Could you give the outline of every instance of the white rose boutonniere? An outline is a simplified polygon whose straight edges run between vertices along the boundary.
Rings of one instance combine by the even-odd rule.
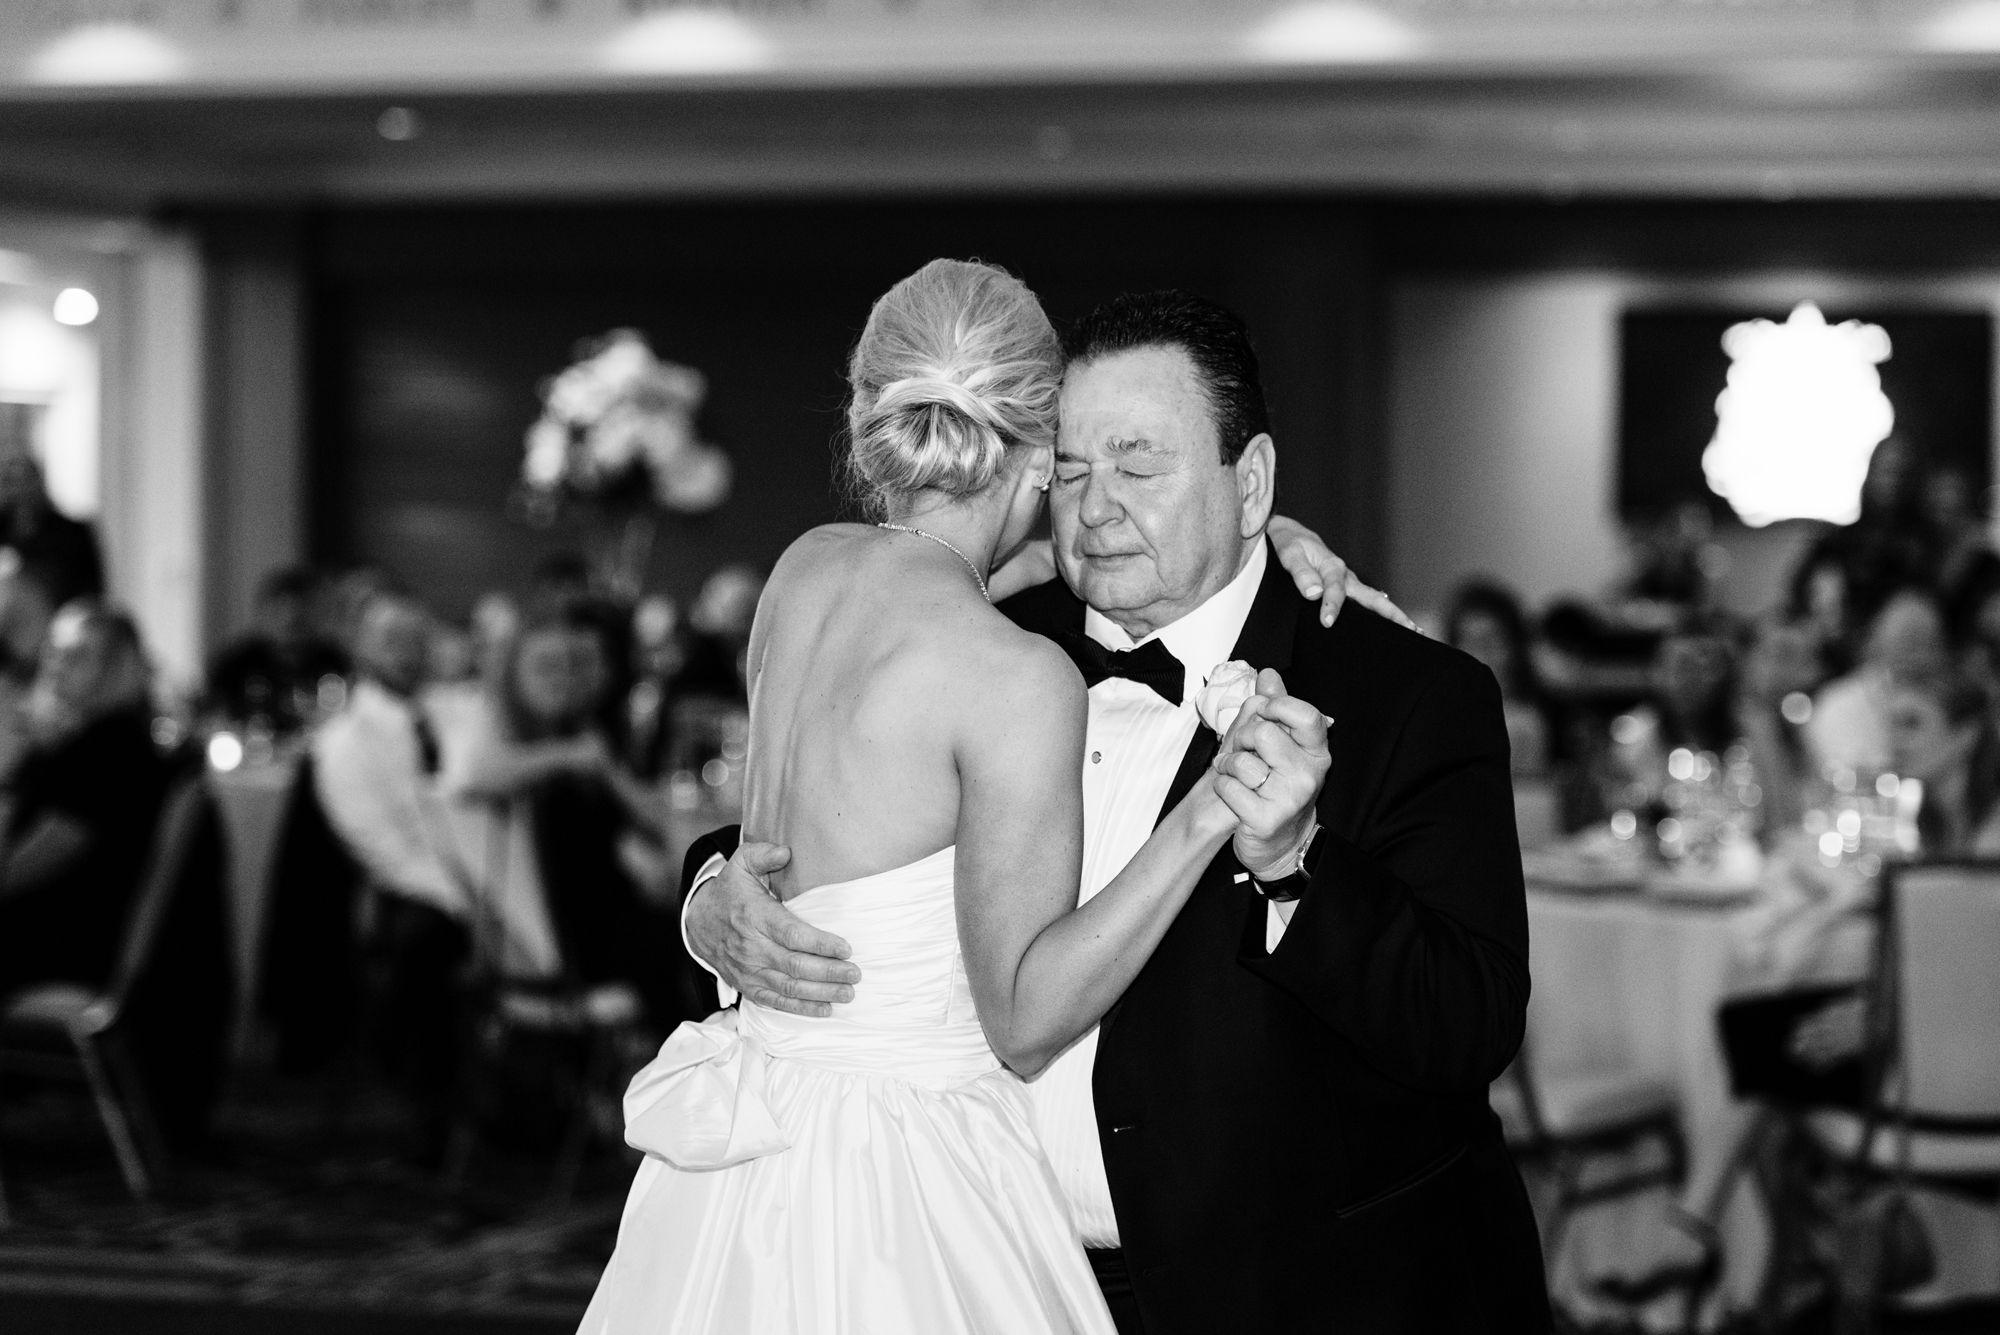
[[[1220,736],[1226,736],[1246,702],[1256,694],[1258,670],[1243,660],[1232,660],[1216,667],[1196,695],[1195,703],[1201,719]]]

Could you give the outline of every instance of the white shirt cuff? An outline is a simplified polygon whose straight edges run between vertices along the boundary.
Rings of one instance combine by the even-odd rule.
[[[683,902],[680,925],[684,948],[700,967],[715,977],[719,1004],[724,1009],[737,1004],[739,993],[724,981],[716,970],[694,950],[687,934],[687,912],[696,895],[705,884],[719,876],[728,863],[720,854],[710,857],[697,872]]]
[[[1298,903],[1297,900],[1283,902],[1267,900],[1266,955],[1276,952]]]

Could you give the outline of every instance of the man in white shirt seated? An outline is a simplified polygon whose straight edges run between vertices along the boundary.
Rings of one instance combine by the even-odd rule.
[[[1893,594],[1871,622],[1863,648],[1861,664],[1852,672],[1822,687],[1804,731],[1813,761],[1817,767],[1838,766],[1852,770],[1863,781],[1892,768],[1889,722],[1889,696],[1897,682],[1924,682],[1942,674],[1950,663],[1943,613],[1933,592],[1910,586]]]

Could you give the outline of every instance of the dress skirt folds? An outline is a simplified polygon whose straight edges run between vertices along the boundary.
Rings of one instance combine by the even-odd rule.
[[[627,1140],[646,1154],[627,1201],[614,1254],[584,1319],[581,1335],[693,1334],[932,1335],[1067,1332],[1112,1335],[1113,1326],[1064,1203],[1031,1127],[1025,1087],[996,1061],[979,1026],[958,948],[953,897],[952,848],[900,869],[804,892],[787,905],[805,921],[846,938],[863,973],[854,1001],[821,1020],[743,1005],[676,1031],[626,1095]]]

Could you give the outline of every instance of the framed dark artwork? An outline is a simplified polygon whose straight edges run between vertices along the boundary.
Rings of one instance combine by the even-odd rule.
[[[1716,399],[1725,386],[1731,362],[1721,343],[1729,326],[1759,317],[1783,323],[1790,309],[1774,308],[1673,307],[1628,309],[1620,318],[1617,500],[1620,517],[1637,522],[1653,521],[1687,500],[1705,501],[1719,518],[1730,514],[1729,504],[1708,489],[1701,458],[1716,429]],[[1930,463],[1962,471],[1983,508],[1992,482],[1993,319],[1986,311],[1828,306],[1823,313],[1830,324],[1854,318],[1881,327],[1889,336],[1892,355],[1878,366],[1882,389],[1895,410],[1895,433],[1910,440]]]

